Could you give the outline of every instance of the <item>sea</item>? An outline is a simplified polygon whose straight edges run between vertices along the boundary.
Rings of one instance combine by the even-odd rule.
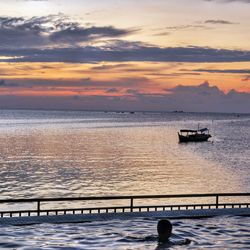
[[[185,113],[179,112],[106,112],[22,110],[0,110],[0,199],[17,198],[64,197],[130,195],[182,194],[236,192],[250,192],[250,114]],[[156,234],[157,218],[80,223],[76,224],[47,224],[27,226],[0,226],[0,249],[144,249],[160,249],[157,243],[142,241],[147,236]],[[250,217],[222,216],[213,218],[173,220],[175,238],[188,238],[192,241],[185,249],[250,249]],[[208,127],[212,136],[208,142],[179,144],[177,132],[181,129],[194,129]],[[176,244],[166,249],[184,249]],[[5,210],[4,204],[0,210]]]

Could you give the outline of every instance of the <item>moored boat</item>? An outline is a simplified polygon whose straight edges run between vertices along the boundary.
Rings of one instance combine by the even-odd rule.
[[[209,129],[205,128],[201,129],[195,130],[182,129],[178,134],[180,143],[185,142],[201,142],[206,141],[212,136],[209,133]]]

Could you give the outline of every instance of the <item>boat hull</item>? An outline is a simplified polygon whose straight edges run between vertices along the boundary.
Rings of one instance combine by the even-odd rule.
[[[179,138],[179,142],[181,143],[186,142],[203,142],[208,140],[211,136],[210,134],[200,134],[192,135],[184,136],[180,134],[178,134]]]

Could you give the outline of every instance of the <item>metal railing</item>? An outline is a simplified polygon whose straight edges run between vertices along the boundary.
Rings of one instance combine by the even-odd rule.
[[[214,194],[188,194],[166,195],[149,195],[127,196],[115,196],[93,197],[79,197],[57,198],[42,198],[20,199],[0,199],[0,204],[12,204],[35,203],[37,208],[28,210],[16,210],[0,211],[0,217],[11,217],[16,216],[18,217],[25,216],[58,215],[65,214],[81,214],[104,213],[115,213],[138,212],[165,211],[179,210],[202,209],[214,209],[241,208],[250,208],[250,198],[248,202],[236,202],[226,203],[220,202],[221,198],[229,197],[233,198],[246,197],[250,197],[250,193],[218,193]],[[124,200],[128,202],[128,206],[115,206],[99,207],[77,208],[45,209],[41,209],[41,205],[55,202],[84,201],[110,201],[113,200]],[[168,199],[182,199],[184,198],[213,198],[215,202],[211,203],[193,203],[189,204],[153,205],[139,205],[135,206],[135,200],[146,200],[151,199],[155,200]]]

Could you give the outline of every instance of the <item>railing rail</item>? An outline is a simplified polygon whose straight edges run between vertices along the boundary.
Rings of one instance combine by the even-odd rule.
[[[204,194],[181,194],[159,195],[145,195],[123,196],[101,196],[79,197],[75,197],[53,198],[31,198],[9,199],[0,199],[0,203],[17,203],[36,202],[38,201],[43,202],[64,201],[81,201],[79,200],[85,201],[90,200],[88,201],[99,200],[114,200],[135,199],[151,199],[172,198],[189,198],[210,197],[235,197],[250,196],[250,193],[206,193]]]
[[[94,210],[98,213],[104,212],[109,213],[110,210],[116,213],[118,210],[122,212],[126,212],[127,211],[132,212],[136,210],[142,211],[143,210],[150,211],[151,208],[155,208],[155,212],[158,209],[162,209],[164,212],[166,208],[171,210],[178,209],[190,209],[188,208],[197,209],[199,206],[201,210],[205,207],[208,209],[214,208],[212,209],[227,208],[243,208],[241,207],[250,208],[250,203],[241,203],[237,202],[231,203],[224,203],[220,202],[221,198],[226,197],[250,197],[250,193],[207,193],[205,194],[184,194],[156,195],[146,195],[124,196],[105,196],[101,197],[97,196],[85,197],[77,197],[55,198],[36,198],[4,199],[0,199],[0,204],[9,204],[13,203],[17,204],[24,203],[36,203],[36,209],[11,211],[0,211],[0,216],[2,217],[6,216],[12,217],[12,215],[17,214],[21,216],[26,213],[29,217],[30,215],[35,213],[37,217],[44,213],[48,215],[53,212],[57,215],[59,212],[63,212],[65,214],[70,211],[74,214],[77,212],[84,213],[84,211],[88,211],[91,214]],[[53,209],[41,209],[42,203],[62,202],[73,201],[106,201],[108,200],[125,200],[129,201],[129,205],[125,206],[113,207],[93,207],[89,208]],[[215,198],[214,203],[192,204],[184,204],[162,205],[149,205],[135,206],[135,200],[156,199],[180,199],[183,198]]]

